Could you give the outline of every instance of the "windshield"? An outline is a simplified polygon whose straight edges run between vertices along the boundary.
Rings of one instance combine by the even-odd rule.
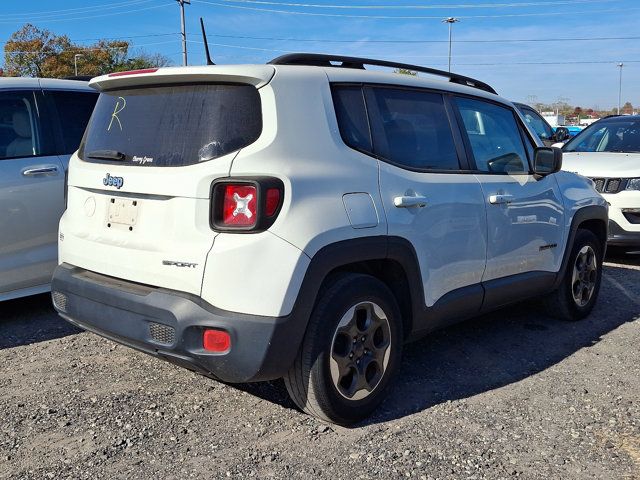
[[[586,129],[565,145],[563,149],[566,152],[640,152],[640,119],[637,117],[615,117],[610,119],[601,120]]]
[[[261,104],[259,94],[255,87],[248,85],[222,84],[191,84],[122,89],[103,92],[100,95],[79,152],[79,157],[88,162],[105,163],[115,163],[144,166],[182,166],[207,161],[235,151],[252,143],[258,138],[262,130]]]

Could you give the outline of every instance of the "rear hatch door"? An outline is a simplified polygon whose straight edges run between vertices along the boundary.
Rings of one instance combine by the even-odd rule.
[[[107,275],[145,284],[199,294],[207,255],[216,237],[209,224],[211,182],[217,178],[228,176],[232,160],[242,148],[256,141],[263,131],[259,88],[273,76],[273,67],[261,66],[243,68],[213,67],[168,69],[119,77],[100,77],[92,83],[101,93],[79,150],[72,158],[69,170],[68,208],[61,225],[61,261]]]

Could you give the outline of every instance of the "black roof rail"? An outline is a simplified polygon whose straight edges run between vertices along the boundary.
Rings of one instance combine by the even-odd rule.
[[[364,65],[370,65],[410,70],[448,78],[451,82],[480,89],[490,93],[498,94],[490,85],[475,79],[454,73],[436,69],[414,65],[366,58],[308,53],[292,53],[280,56],[269,61],[268,64],[279,65],[304,65],[311,66],[365,69]]]

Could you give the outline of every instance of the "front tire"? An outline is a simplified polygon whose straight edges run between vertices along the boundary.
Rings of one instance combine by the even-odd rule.
[[[296,360],[284,380],[291,398],[303,411],[326,421],[342,424],[354,423],[368,417],[383,400],[399,366],[403,341],[400,312],[394,297],[386,285],[373,277],[360,274],[345,274],[336,278],[321,295],[311,315],[304,340]]]
[[[576,234],[575,240],[571,250],[569,260],[561,284],[557,290],[548,295],[546,302],[547,311],[550,315],[564,320],[573,321],[581,320],[590,314],[596,302],[601,284],[603,255],[603,246],[594,233],[589,230],[579,229]]]

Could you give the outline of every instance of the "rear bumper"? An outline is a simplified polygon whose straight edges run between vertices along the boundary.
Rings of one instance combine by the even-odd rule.
[[[274,318],[234,313],[215,308],[196,296],[134,283],[98,274],[63,263],[55,271],[52,283],[52,294],[55,308],[64,319],[75,325],[125,345],[206,375],[231,383],[268,380],[282,377],[289,369],[297,353],[303,331],[292,316]],[[212,353],[204,350],[202,343],[203,331],[209,327],[227,331],[231,337],[231,347],[226,353]]]
[[[629,231],[624,229],[616,222],[612,220],[609,220],[609,228],[608,245],[624,247],[626,246],[633,247],[640,247],[640,232],[636,231]]]

